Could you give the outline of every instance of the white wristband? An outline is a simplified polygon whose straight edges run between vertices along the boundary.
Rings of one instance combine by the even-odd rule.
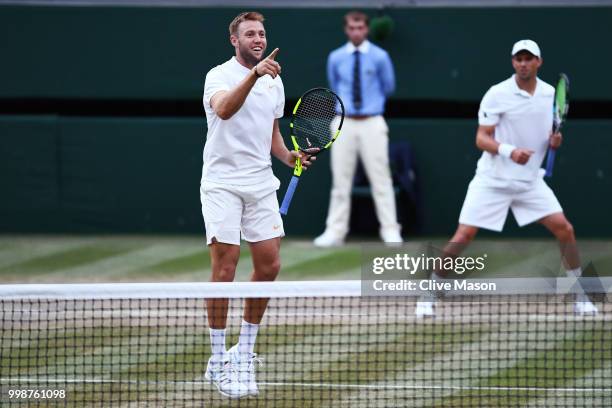
[[[504,157],[509,158],[510,158],[512,153],[516,148],[515,146],[508,144],[503,143],[498,146],[498,154]]]

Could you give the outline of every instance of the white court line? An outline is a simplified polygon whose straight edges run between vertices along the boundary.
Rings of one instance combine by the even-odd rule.
[[[427,385],[423,384],[417,385],[403,384],[350,384],[328,383],[283,382],[258,382],[258,385],[267,386],[277,386],[281,387],[294,386],[307,388],[352,389],[417,389],[440,390],[450,389],[457,390],[507,391],[530,391],[553,392],[595,392],[612,393],[612,388],[562,388],[528,387],[506,387],[484,386],[467,386]],[[152,385],[166,385],[170,384],[185,385],[202,385],[209,384],[209,381],[155,381],[96,379],[58,379],[50,378],[46,379],[34,378],[0,378],[0,383],[11,382],[44,383],[66,383],[70,384],[74,383],[95,384],[129,384]]]

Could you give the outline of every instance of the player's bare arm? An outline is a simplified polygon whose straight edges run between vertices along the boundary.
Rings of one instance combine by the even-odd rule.
[[[552,133],[552,131],[549,139],[549,143],[550,147],[554,149],[558,149],[561,146],[563,138],[561,132]]]
[[[290,151],[286,146],[283,140],[280,130],[278,120],[274,121],[271,149],[272,155],[285,164],[290,167],[294,167],[296,158],[300,157],[303,168],[305,170],[316,160],[316,156],[307,155],[303,152]]]
[[[500,148],[501,144],[494,140],[495,126],[490,126],[480,125],[477,130],[476,143],[477,147],[492,154],[504,154],[503,150],[505,146],[502,146],[502,152],[500,152]],[[521,165],[526,164],[531,156],[534,152],[532,150],[514,147],[509,153],[511,160]]]
[[[281,71],[280,64],[274,60],[279,50],[277,47],[270,55],[253,67],[250,74],[245,77],[238,85],[229,91],[221,91],[212,96],[210,104],[217,115],[224,120],[230,119],[243,105],[249,93],[259,78],[266,74],[271,75],[274,79]]]
[[[487,126],[479,125],[476,136],[476,146],[481,150],[486,151],[492,154],[497,154],[498,152],[499,143],[494,139],[495,126]]]

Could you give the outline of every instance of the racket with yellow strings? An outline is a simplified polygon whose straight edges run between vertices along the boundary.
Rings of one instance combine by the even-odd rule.
[[[312,156],[316,155],[330,148],[332,144],[338,137],[341,131],[344,118],[344,106],[342,100],[333,92],[329,89],[318,87],[305,92],[297,102],[294,108],[290,125],[292,143],[295,151],[300,151]],[[280,214],[286,215],[300,178],[302,171],[301,159],[296,158],[293,175],[281,205]]]

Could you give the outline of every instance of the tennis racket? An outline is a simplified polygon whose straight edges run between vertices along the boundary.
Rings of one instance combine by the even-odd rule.
[[[553,107],[553,124],[552,129],[554,134],[559,131],[566,118],[569,107],[569,78],[563,73],[561,73],[555,91]],[[545,177],[551,177],[553,173],[554,161],[555,161],[556,149],[549,147],[548,151]]]
[[[311,155],[315,155],[329,148],[339,135],[341,130],[344,118],[344,106],[342,100],[334,93],[328,89],[318,87],[310,90],[303,94],[295,105],[290,125],[292,143],[295,151],[301,151]],[[286,215],[300,178],[302,171],[301,159],[297,158],[295,162],[294,172],[281,206],[280,213]]]

